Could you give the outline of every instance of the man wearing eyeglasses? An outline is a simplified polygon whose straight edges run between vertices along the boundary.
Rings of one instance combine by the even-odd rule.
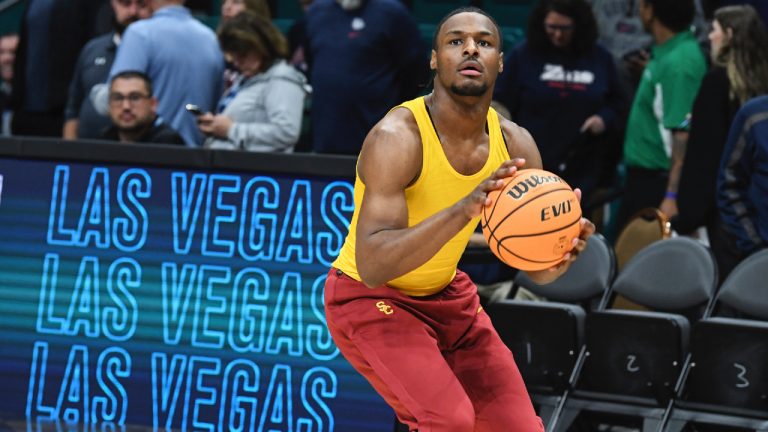
[[[109,115],[114,125],[102,134],[101,138],[126,143],[151,143],[184,145],[184,141],[178,132],[163,122],[157,114],[158,101],[153,95],[151,82],[146,74],[136,71],[125,71],[116,75],[111,82],[109,94]]]

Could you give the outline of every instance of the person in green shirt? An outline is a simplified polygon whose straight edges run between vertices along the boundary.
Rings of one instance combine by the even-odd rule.
[[[695,12],[694,0],[640,0],[640,16],[646,31],[652,35],[655,44],[651,56],[642,75],[629,116],[624,146],[624,163],[627,169],[624,195],[618,221],[620,227],[635,213],[645,207],[657,207],[669,217],[677,213],[676,201],[679,178],[688,135],[688,118],[702,79],[706,72],[706,60],[690,28]]]

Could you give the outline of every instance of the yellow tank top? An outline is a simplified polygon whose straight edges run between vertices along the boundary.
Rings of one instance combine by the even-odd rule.
[[[487,116],[487,126],[490,139],[489,156],[484,166],[477,172],[471,175],[460,174],[451,166],[444,152],[426,108],[423,96],[399,105],[410,110],[415,118],[420,132],[423,149],[423,156],[421,172],[419,178],[405,190],[408,213],[408,224],[412,227],[430,216],[452,205],[467,195],[483,180],[492,174],[509,155],[501,130],[497,113],[491,107]],[[440,291],[454,278],[457,264],[479,220],[479,217],[472,220],[428,261],[414,270],[388,282],[387,285],[400,290],[406,295],[415,296],[426,296]],[[338,257],[333,265],[355,280],[361,280],[357,270],[355,255],[356,228],[359,211],[365,190],[365,186],[357,174],[354,189],[355,210],[350,225],[348,235]]]

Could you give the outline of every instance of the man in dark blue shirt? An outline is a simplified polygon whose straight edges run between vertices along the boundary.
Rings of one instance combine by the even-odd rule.
[[[63,120],[63,111],[67,96],[67,90],[79,52],[88,40],[95,36],[97,14],[104,0],[31,0],[26,2],[21,23],[20,39],[14,67],[14,83],[11,101],[13,111],[12,132],[16,135],[61,136]]]
[[[319,153],[358,154],[368,130],[394,106],[417,95],[421,84],[425,84],[428,72],[427,51],[422,41],[418,27],[406,8],[397,0],[316,0],[306,12],[310,75],[313,91],[312,108],[313,150]]]

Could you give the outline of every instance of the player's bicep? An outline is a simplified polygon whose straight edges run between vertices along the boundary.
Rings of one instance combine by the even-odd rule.
[[[406,201],[404,191],[400,190],[389,190],[377,188],[367,189],[362,201],[361,208],[358,218],[357,233],[358,242],[365,242],[373,235],[381,231],[406,228],[408,223],[408,214]]]

